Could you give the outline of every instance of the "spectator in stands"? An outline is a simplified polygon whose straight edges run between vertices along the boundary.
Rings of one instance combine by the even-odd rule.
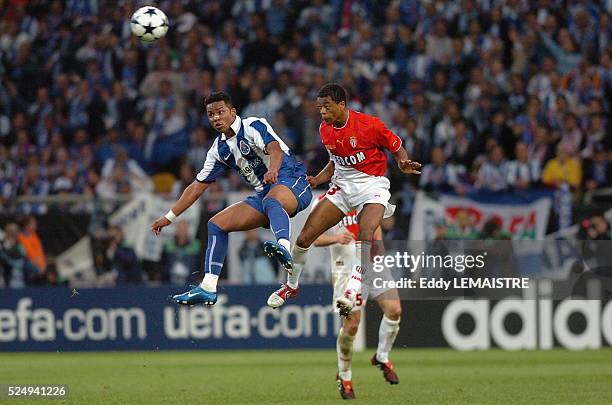
[[[106,161],[102,168],[101,175],[103,180],[107,181],[111,180],[115,182],[123,183],[127,183],[130,190],[137,191],[148,191],[152,190],[152,182],[144,171],[135,160],[129,158],[127,151],[124,147],[118,147],[116,151],[116,156]],[[117,190],[123,190],[125,186],[119,186]]]
[[[540,181],[540,169],[538,160],[529,160],[528,146],[524,143],[520,142],[516,144],[515,151],[516,159],[508,163],[507,181],[510,187],[517,189],[526,189]]]
[[[241,265],[241,281],[246,284],[271,284],[276,282],[276,272],[275,265],[263,252],[261,248],[262,240],[259,238],[257,229],[250,230],[245,233],[245,239],[239,250],[239,254]]]
[[[31,215],[26,215],[21,222],[21,231],[18,235],[18,241],[23,247],[25,254],[28,259],[38,270],[41,274],[45,273],[47,264],[46,261],[46,256],[40,239],[37,233],[37,221],[35,216]]]
[[[584,170],[584,188],[589,191],[592,191],[603,188],[612,187],[612,163],[607,158],[607,152],[601,143],[597,143],[592,146],[593,152],[593,158],[585,161]]]
[[[162,260],[163,268],[161,276],[162,282],[168,282],[178,285],[184,285],[188,282],[192,281],[194,273],[199,274],[198,261],[200,255],[201,245],[198,240],[189,237],[189,224],[185,221],[179,221],[176,225],[175,236],[164,244]]]
[[[563,183],[566,183],[574,189],[580,188],[582,177],[582,171],[580,161],[575,157],[570,154],[571,147],[562,142],[557,145],[557,152],[556,157],[547,162],[542,173],[542,182],[547,186],[557,188]]]
[[[117,285],[134,284],[138,284],[142,282],[143,278],[143,271],[140,262],[133,249],[124,238],[123,232],[119,226],[114,225],[109,228],[110,243],[106,251],[106,256],[110,262],[111,270],[115,275],[115,280]]]
[[[459,209],[457,212],[453,222],[448,224],[445,237],[449,239],[473,240],[478,238],[479,234],[475,226],[475,220],[470,214],[468,209]]]
[[[508,163],[505,159],[503,150],[499,145],[495,144],[490,150],[486,159],[481,166],[478,172],[475,184],[475,188],[483,190],[499,192],[507,189],[508,185],[507,179],[508,167]]]
[[[170,198],[174,199],[178,199],[181,195],[187,186],[192,183],[194,178],[194,174],[191,168],[187,163],[182,163],[180,170],[180,177],[174,181],[170,194]]]
[[[30,261],[27,256],[24,245],[21,244],[19,226],[14,223],[8,223],[4,229],[4,236],[0,243],[0,270],[2,270],[2,276],[5,286],[11,288],[22,288],[28,285],[37,284],[41,277],[42,271]]]
[[[431,156],[431,163],[427,164],[423,167],[419,182],[420,187],[428,191],[441,192],[453,190],[458,183],[457,175],[455,167],[451,164],[445,162],[444,153],[441,148],[433,148]]]

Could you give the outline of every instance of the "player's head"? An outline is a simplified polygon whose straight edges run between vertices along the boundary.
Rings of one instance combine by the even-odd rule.
[[[205,100],[205,107],[207,116],[212,126],[219,132],[226,133],[236,118],[236,110],[230,96],[226,93],[221,91],[210,94]]]
[[[330,124],[336,121],[339,121],[345,114],[347,107],[347,91],[341,86],[334,83],[330,83],[323,86],[319,91],[317,98],[317,108],[318,108],[322,118],[326,123]]]

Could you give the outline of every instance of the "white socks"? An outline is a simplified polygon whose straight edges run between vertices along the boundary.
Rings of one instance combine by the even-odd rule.
[[[380,325],[379,330],[379,338],[377,351],[376,356],[377,360],[383,363],[387,363],[389,354],[400,328],[400,319],[394,321],[390,319],[383,315]]]
[[[219,276],[211,273],[205,273],[204,279],[202,281],[200,285],[201,288],[208,292],[216,292],[217,290],[217,284]]]
[[[347,290],[353,290],[358,293],[361,292],[361,289],[364,277],[370,267],[370,261],[371,241],[355,241],[356,249],[356,255],[353,259],[351,275],[347,284]]]
[[[353,347],[353,343],[355,339],[355,336],[350,336],[344,332],[343,328],[341,328],[338,335],[337,340],[338,369],[339,377],[343,380],[352,380],[351,362]]]
[[[286,239],[282,238],[280,240],[279,238],[277,242],[282,246],[289,252],[291,252],[291,248],[290,241]]]
[[[300,274],[306,261],[306,255],[308,251],[308,248],[303,248],[295,244],[291,252],[293,261],[293,267],[290,274],[288,274],[287,281],[287,285],[291,288],[297,288]]]

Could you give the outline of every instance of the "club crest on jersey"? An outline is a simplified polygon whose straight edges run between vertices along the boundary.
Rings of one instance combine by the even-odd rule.
[[[357,138],[355,136],[351,136],[349,139],[349,142],[352,148],[356,148],[357,146]]]
[[[250,153],[251,149],[247,142],[244,140],[240,140],[239,147],[240,151],[242,154],[243,155],[247,155]]]

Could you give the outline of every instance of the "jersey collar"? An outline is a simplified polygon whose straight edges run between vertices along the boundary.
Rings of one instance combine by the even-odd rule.
[[[236,117],[234,121],[230,126],[236,135],[238,134],[242,124],[240,116],[236,115]],[[224,132],[221,135],[221,140],[226,140],[227,138]]]

